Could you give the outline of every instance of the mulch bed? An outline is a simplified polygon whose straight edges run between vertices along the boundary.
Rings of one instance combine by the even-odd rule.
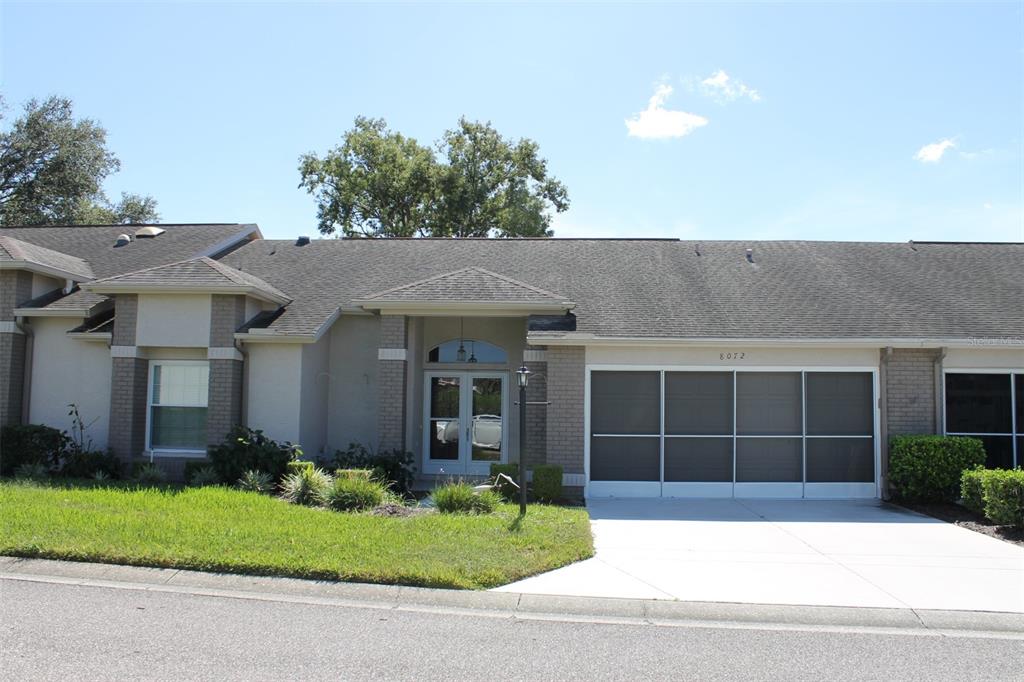
[[[919,504],[901,503],[904,507],[940,520],[1020,546],[1024,546],[1024,529],[1006,525],[998,525],[958,504],[950,503],[933,503]]]

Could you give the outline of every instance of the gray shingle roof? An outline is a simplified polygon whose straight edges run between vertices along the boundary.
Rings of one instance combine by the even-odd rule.
[[[93,279],[94,275],[89,263],[80,258],[3,234],[0,234],[0,261],[15,262],[20,261],[60,271],[77,277],[83,280],[88,279]]]
[[[445,273],[369,295],[364,300],[371,302],[404,302],[451,301],[513,303],[535,303],[556,304],[569,303],[566,298],[520,281],[494,273],[479,267],[468,267],[456,271]]]
[[[131,234],[141,226],[135,225],[28,227],[0,227],[0,235],[71,255],[88,262],[95,276],[100,278],[217,253],[259,231],[254,224],[218,224],[160,225],[167,231],[158,237],[138,239],[123,247],[114,247],[117,236],[124,233]],[[81,290],[76,291],[47,305],[48,309],[74,310],[89,309],[104,301],[106,297]]]
[[[116,275],[86,284],[84,289],[102,292],[113,287],[142,288],[156,287],[169,289],[180,288],[193,288],[205,291],[215,291],[219,289],[236,289],[243,287],[250,289],[255,293],[284,302],[291,300],[286,294],[256,276],[238,270],[208,257],[203,257],[157,266],[138,271]]]
[[[255,241],[229,254],[222,261],[288,291],[295,300],[267,329],[284,334],[312,334],[337,311],[373,294],[473,266],[565,296],[575,302],[577,332],[612,337],[699,338],[985,338],[1024,337],[1024,244],[873,243],[785,241],[555,240],[316,240],[301,248],[290,241]],[[753,264],[745,259],[745,249],[753,248]]]

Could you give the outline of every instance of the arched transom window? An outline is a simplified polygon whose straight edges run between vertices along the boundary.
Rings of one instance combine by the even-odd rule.
[[[472,363],[503,364],[507,363],[507,354],[504,349],[489,342],[469,339],[454,339],[437,345],[429,351],[427,361],[433,363]]]

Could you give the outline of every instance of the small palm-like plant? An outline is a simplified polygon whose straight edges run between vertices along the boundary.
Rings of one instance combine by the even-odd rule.
[[[39,462],[28,462],[17,467],[14,472],[15,479],[40,481],[49,478],[49,469],[43,464]]]
[[[268,493],[272,490],[273,482],[271,475],[267,473],[257,470],[246,470],[236,484],[239,489],[246,491],[264,494]]]
[[[147,485],[158,485],[164,483],[166,479],[166,474],[158,465],[147,463],[138,467],[135,477],[140,484]]]
[[[282,498],[293,503],[308,506],[318,506],[324,503],[327,492],[332,484],[332,477],[320,468],[311,467],[286,475],[282,480],[279,487]]]
[[[195,487],[202,487],[216,485],[220,484],[220,479],[215,469],[211,466],[205,466],[196,470],[188,484]]]
[[[111,476],[103,469],[98,469],[91,476],[92,480],[100,482],[110,480]]]

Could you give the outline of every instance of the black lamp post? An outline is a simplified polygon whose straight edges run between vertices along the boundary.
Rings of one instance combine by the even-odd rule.
[[[519,390],[519,431],[520,505],[520,514],[525,516],[527,500],[526,453],[526,390],[531,372],[523,365],[516,371]]]

